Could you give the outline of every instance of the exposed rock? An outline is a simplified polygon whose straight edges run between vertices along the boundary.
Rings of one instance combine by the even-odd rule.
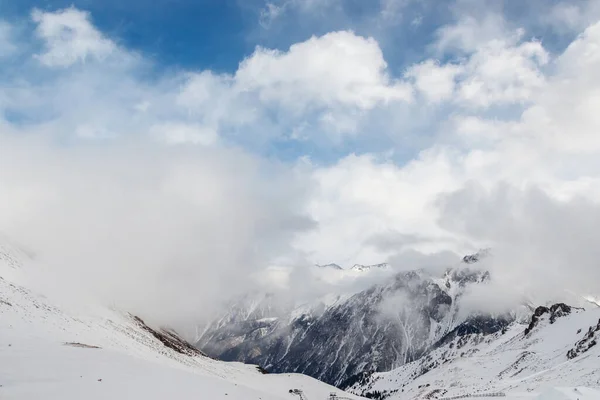
[[[156,330],[148,326],[141,318],[134,316],[133,319],[143,329],[150,333],[167,347],[179,353],[191,356],[205,355],[200,350],[179,337],[176,332],[166,329]]]
[[[548,313],[549,317],[549,320],[552,325],[555,322],[557,318],[570,314],[573,308],[563,303],[558,303],[553,305],[549,308],[544,306],[540,306],[536,308],[532,316],[529,324],[525,331],[525,335],[528,335],[539,323],[541,317]]]
[[[581,354],[587,352],[591,348],[596,345],[600,337],[600,319],[596,326],[590,326],[587,332],[582,339],[577,342],[574,347],[567,352],[567,358],[571,359],[575,358]]]

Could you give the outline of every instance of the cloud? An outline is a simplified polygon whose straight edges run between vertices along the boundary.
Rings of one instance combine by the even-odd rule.
[[[410,67],[405,74],[408,78],[413,78],[417,89],[423,94],[428,101],[437,102],[449,99],[454,94],[455,82],[456,76],[461,73],[462,67],[457,65],[449,64],[441,65],[437,62],[433,60],[427,60],[419,64]]]
[[[96,147],[81,146],[55,147],[39,139],[13,139],[3,136],[0,152],[0,194],[5,205],[0,213],[0,226],[8,236],[32,249],[46,270],[41,270],[41,283],[46,290],[55,286],[60,293],[68,293],[77,298],[96,297],[130,311],[145,313],[163,321],[180,322],[190,318],[201,318],[209,303],[216,306],[230,296],[253,288],[249,277],[281,254],[290,254],[289,242],[295,234],[311,226],[310,219],[301,212],[301,198],[294,188],[293,177],[285,168],[278,169],[238,150],[222,148],[165,148],[136,142]],[[278,181],[278,190],[273,192],[268,185]],[[265,167],[269,169],[269,180],[263,177]]]
[[[600,278],[596,263],[598,252],[593,243],[600,214],[600,204],[583,198],[576,198],[566,202],[554,199],[544,192],[535,188],[520,190],[507,185],[488,190],[472,185],[445,198],[442,222],[451,229],[477,239],[481,243],[490,244],[494,249],[494,255],[491,259],[495,291],[505,291],[505,300],[526,299],[538,303],[552,299],[574,301],[579,296],[597,292],[596,283]]]
[[[597,21],[600,16],[600,7],[596,1],[585,0],[577,3],[567,2],[559,2],[553,5],[541,16],[542,22],[549,25],[560,34],[572,32],[578,33]]]
[[[108,39],[91,24],[89,14],[72,7],[58,12],[45,12],[35,9],[32,13],[32,20],[37,24],[36,35],[45,42],[45,51],[37,56],[40,62],[51,67],[67,67],[79,62],[85,62],[88,58],[103,59],[118,50],[116,44]]]
[[[187,143],[198,144],[207,146],[215,144],[218,139],[218,134],[212,129],[197,125],[184,124],[175,122],[175,123],[166,122],[159,125],[155,125],[150,128],[150,134],[156,136],[158,140],[163,140],[168,144],[176,144]]]
[[[411,101],[411,90],[408,85],[391,80],[386,72],[387,65],[380,48],[374,39],[360,37],[351,32],[342,31],[327,34],[321,37],[313,37],[304,42],[292,45],[287,53],[259,48],[248,58],[243,61],[235,75],[236,83],[241,91],[257,91],[261,99],[267,103],[275,101],[287,107],[301,112],[309,107],[328,106],[349,106],[361,109],[371,109],[379,103],[386,103],[392,101]]]
[[[539,42],[531,41],[513,45],[500,41],[492,41],[477,50],[466,63],[464,79],[460,82],[458,90],[458,101],[474,107],[488,107],[494,104],[526,102],[532,97],[533,93],[541,88],[545,82],[545,78],[539,68],[548,62],[548,54]]]
[[[414,65],[390,65],[378,41],[345,29],[315,36],[278,50],[258,47],[228,74],[205,70],[176,71],[157,68],[147,57],[118,45],[93,26],[89,14],[73,8],[51,12],[34,11],[33,16],[42,51],[24,61],[9,53],[1,68],[11,69],[11,74],[0,74],[0,193],[4,206],[0,211],[0,229],[37,250],[57,273],[43,284],[64,282],[123,304],[180,320],[196,314],[207,303],[247,289],[265,266],[272,266],[274,286],[312,278],[302,267],[316,263],[365,264],[389,261],[403,270],[421,266],[439,268],[461,254],[492,245],[498,260],[492,267],[502,283],[519,278],[549,298],[558,283],[575,291],[593,290],[588,284],[598,278],[592,268],[596,200],[600,194],[598,116],[600,23],[592,24],[558,54],[495,14],[479,19],[464,14],[437,30],[437,36]],[[577,274],[569,275],[570,259],[577,261]],[[566,237],[568,232],[577,233],[578,244]],[[317,283],[308,293],[322,293]],[[291,278],[282,271],[293,266]]]
[[[259,23],[263,28],[268,29],[273,21],[279,17],[285,10],[286,5],[285,3],[281,5],[277,5],[273,3],[267,3],[264,8],[260,12],[260,16]]]
[[[409,249],[428,254],[423,262],[413,258],[408,264],[422,265],[435,262],[438,252],[466,253],[482,247],[493,247],[496,261],[490,266],[500,288],[489,289],[494,296],[516,281],[521,283],[506,291],[506,305],[527,299],[542,302],[551,299],[566,299],[565,294],[597,292],[591,283],[597,280],[593,262],[596,256],[591,244],[598,205],[599,175],[597,131],[600,125],[597,115],[599,82],[597,51],[600,23],[589,27],[560,54],[553,57],[536,41],[527,42],[491,39],[492,44],[501,43],[497,59],[487,53],[491,45],[485,44],[461,61],[450,64],[465,72],[456,79],[453,97],[446,95],[440,106],[451,108],[439,130],[436,143],[403,165],[369,155],[347,156],[334,165],[316,170],[317,187],[309,211],[319,223],[318,231],[300,236],[300,246],[314,250],[313,256],[318,259],[325,253],[339,254],[339,261],[346,254],[367,263],[386,258],[402,266],[402,254]],[[478,102],[461,98],[461,84],[479,78],[485,83],[474,93],[489,100]],[[516,111],[480,112],[485,105],[497,107],[507,103],[515,105]],[[484,56],[499,69],[478,62]],[[347,243],[363,243],[356,249],[348,250]],[[435,62],[427,61],[426,67],[440,68]],[[493,71],[508,73],[506,80]],[[553,69],[540,68],[551,62]]]
[[[319,224],[317,229],[298,238],[297,245],[311,253],[312,258],[319,263],[334,261],[343,263],[352,260],[364,264],[380,262],[390,254],[372,247],[373,236],[386,232],[396,232],[400,230],[402,234],[442,238],[445,234],[435,224],[436,209],[433,200],[442,191],[458,188],[452,168],[445,154],[433,151],[422,153],[420,157],[402,168],[389,161],[377,159],[368,155],[360,156],[350,155],[330,167],[318,168],[313,172],[314,191],[307,210]],[[420,243],[428,249],[427,239]],[[348,243],[355,243],[352,247],[348,248]]]
[[[7,22],[3,20],[0,20],[0,57],[4,57],[14,52],[17,48],[13,42],[12,33],[12,26]]]
[[[129,311],[142,313],[163,322],[180,324],[204,317],[222,301],[253,286],[252,275],[283,255],[293,258],[295,251],[290,244],[296,234],[312,227],[311,218],[303,212],[304,182],[291,166],[264,159],[226,140],[232,129],[255,121],[251,108],[244,111],[245,99],[237,98],[229,77],[205,72],[164,73],[149,79],[146,74],[153,64],[129,51],[117,47],[91,25],[89,15],[73,8],[54,12],[33,12],[38,34],[48,44],[37,60],[29,57],[16,72],[0,77],[0,195],[4,202],[0,215],[0,231],[34,251],[40,264],[29,268],[27,277],[36,288],[73,299],[99,299]],[[9,58],[2,68],[9,68],[20,59]],[[135,63],[119,62],[135,58]]]
[[[503,16],[494,13],[491,13],[479,18],[473,15],[465,14],[459,15],[457,22],[440,27],[436,33],[437,39],[433,47],[440,52],[445,52],[455,50],[470,52],[477,50],[480,46],[488,43],[493,40],[506,37],[507,29]]]

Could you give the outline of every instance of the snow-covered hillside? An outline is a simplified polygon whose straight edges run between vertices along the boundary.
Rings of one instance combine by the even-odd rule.
[[[488,335],[477,334],[457,336],[418,360],[391,371],[366,375],[353,386],[352,391],[378,399],[443,399],[459,396],[501,393],[511,398],[534,398],[539,394],[545,393],[541,399],[600,399],[600,392],[582,388],[579,392],[565,389],[548,390],[555,386],[568,386],[600,387],[600,346],[595,345],[600,338],[600,307],[586,310],[572,308],[560,304],[550,308],[539,307],[527,323],[515,322],[501,331]]]
[[[328,399],[331,391],[355,400],[359,397],[347,394],[314,379],[299,374],[264,375],[255,366],[217,361],[202,355],[193,348],[189,347],[172,332],[152,329],[143,322],[129,314],[105,308],[80,305],[76,311],[54,305],[52,301],[21,286],[14,276],[23,275],[28,254],[4,243],[0,249],[0,399],[58,399],[62,400],[97,399],[157,399],[264,400],[299,399],[298,394],[289,390],[300,390],[308,400]]]

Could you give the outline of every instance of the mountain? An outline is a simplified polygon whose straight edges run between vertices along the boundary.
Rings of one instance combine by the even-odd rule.
[[[319,265],[317,264],[316,266],[320,268],[330,268],[336,270],[343,270],[343,268],[337,264],[333,263],[329,263],[331,264]]]
[[[352,271],[363,272],[375,270],[387,270],[390,268],[389,264],[385,263],[379,263],[381,264],[367,265],[355,264],[351,269]]]
[[[464,263],[457,268],[449,269],[441,276],[430,275],[424,271],[409,271],[390,276],[385,282],[348,296],[329,296],[314,303],[272,313],[272,303],[277,303],[277,299],[265,295],[249,308],[247,299],[235,304],[222,316],[203,329],[195,345],[213,357],[229,361],[240,361],[259,365],[271,372],[296,372],[305,374],[339,387],[346,387],[365,371],[387,371],[418,359],[456,329],[463,329],[469,332],[493,333],[500,330],[512,322],[514,315],[489,316],[475,315],[465,318],[459,315],[458,300],[470,286],[484,284],[490,279],[490,274]]]
[[[600,387],[600,346],[595,345],[600,339],[600,308],[594,307],[586,310],[562,304],[556,304],[550,307],[541,306],[536,308],[528,321],[515,321],[493,333],[464,332],[450,337],[415,361],[388,372],[366,373],[354,382],[350,390],[369,398],[380,399],[432,399],[482,396],[486,394],[503,394],[510,398],[532,398],[534,392],[546,393],[539,399],[600,399],[600,391],[581,387]],[[572,388],[550,389],[556,385],[564,385]]]
[[[13,245],[0,244],[0,358],[0,396],[12,399],[128,399],[203,398],[219,400],[350,399],[424,399],[486,398],[503,395],[508,400],[599,399],[600,373],[598,366],[600,359],[600,308],[593,306],[586,310],[562,303],[534,308],[527,319],[499,316],[472,315],[466,318],[457,318],[455,313],[460,294],[470,285],[484,284],[491,277],[483,271],[448,270],[442,277],[431,277],[422,272],[408,272],[396,275],[391,281],[350,296],[328,296],[309,306],[295,307],[293,314],[272,295],[250,296],[230,315],[219,320],[222,329],[242,319],[249,325],[256,324],[256,340],[266,337],[278,326],[297,322],[295,335],[311,338],[305,345],[321,346],[319,355],[306,346],[307,358],[323,365],[323,371],[331,367],[340,371],[339,364],[326,353],[333,339],[323,330],[325,325],[342,338],[336,358],[343,358],[354,371],[363,370],[343,383],[354,393],[350,394],[303,375],[293,374],[271,375],[256,366],[222,362],[208,357],[185,341],[173,330],[158,326],[128,313],[104,307],[78,306],[76,311],[60,306],[29,289],[16,276],[27,275],[26,267],[33,261],[31,254]],[[376,372],[375,364],[385,362],[384,345],[402,343],[396,354],[412,355],[386,372]],[[399,292],[413,296],[419,300],[400,298],[386,304],[384,300]],[[395,330],[416,335],[397,342],[393,339]],[[354,361],[364,348],[369,355],[362,357],[362,366]],[[344,328],[362,336],[351,341]],[[297,344],[291,333],[287,342],[292,350]],[[388,321],[390,309],[399,313]],[[431,334],[426,340],[419,336],[425,331]],[[240,345],[238,333],[231,345]],[[430,320],[416,323],[425,314]],[[385,336],[374,330],[374,326],[385,331]],[[378,308],[379,318],[371,313]],[[268,317],[274,313],[281,317]]]
[[[27,277],[26,266],[32,261],[29,255],[12,245],[2,244],[0,248],[0,361],[0,399],[15,399],[97,400],[104,399],[160,400],[172,398],[183,399],[238,400],[289,400],[294,398],[327,399],[331,392],[349,399],[358,400],[358,396],[343,392],[314,379],[298,374],[270,375],[254,366],[218,361],[205,356],[170,329],[158,327],[128,313],[107,308],[78,305],[76,312],[58,305],[26,287],[24,281],[8,278],[17,270]]]

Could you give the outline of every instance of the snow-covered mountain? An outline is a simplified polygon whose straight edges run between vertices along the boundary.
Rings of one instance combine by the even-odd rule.
[[[307,305],[273,312],[279,301],[271,296],[263,296],[254,301],[244,299],[232,305],[228,312],[202,330],[196,345],[208,354],[220,359],[258,364],[271,372],[300,372],[342,388],[366,371],[386,371],[418,359],[458,326],[472,332],[493,333],[508,325],[514,319],[513,315],[482,315],[460,316],[457,304],[462,294],[472,285],[484,284],[489,278],[489,273],[463,264],[460,268],[447,270],[441,277],[421,271],[409,271],[390,276],[385,282],[351,295],[329,297]]]
[[[600,354],[596,344],[600,336],[600,309],[591,302],[588,310],[557,304],[549,307],[541,306],[536,308],[526,305],[507,313],[492,315],[461,310],[462,298],[472,289],[485,289],[492,277],[479,263],[491,254],[485,251],[464,257],[459,266],[447,269],[441,276],[422,271],[411,271],[395,274],[384,282],[352,295],[329,297],[301,307],[281,308],[272,314],[273,304],[278,304],[276,297],[264,296],[242,312],[234,306],[220,319],[207,327],[198,338],[197,346],[212,356],[224,359],[256,363],[273,372],[301,372],[368,398],[415,399],[447,399],[462,396],[509,394],[509,398],[521,398],[522,392],[529,398],[558,384],[565,386],[600,386]],[[592,389],[561,388],[556,393],[577,394],[579,399],[596,398]]]
[[[385,263],[381,263],[379,264],[367,265],[355,264],[351,269],[352,271],[363,272],[375,270],[389,270],[390,268],[389,264]]]
[[[421,272],[405,272],[384,283],[350,296],[329,296],[291,311],[272,296],[249,296],[200,336],[222,335],[216,342],[254,358],[278,361],[277,355],[284,354],[281,359],[333,382],[348,375],[340,385],[349,387],[350,394],[306,376],[292,373],[270,374],[255,366],[218,361],[207,356],[180,338],[174,331],[154,326],[128,313],[102,307],[78,306],[76,310],[62,306],[27,288],[21,279],[31,260],[31,254],[12,244],[3,243],[0,250],[0,397],[8,399],[133,399],[196,398],[237,400],[328,399],[336,398],[423,399],[485,398],[503,394],[507,400],[599,399],[600,373],[600,308],[590,304],[590,309],[573,308],[565,304],[537,307],[525,320],[512,315],[459,317],[456,306],[462,293],[471,285],[485,284],[490,277],[485,272],[462,268],[448,271],[438,278]],[[228,330],[236,323],[242,330],[236,334]],[[282,335],[281,327],[291,328],[287,335]],[[293,365],[279,364],[293,371]]]
[[[15,276],[27,274],[28,254],[11,245],[3,243],[0,250],[0,399],[53,399],[57,400],[132,399],[170,399],[253,400],[328,399],[331,392],[350,399],[358,398],[311,378],[299,374],[265,375],[256,366],[222,362],[207,357],[181,339],[173,331],[157,328],[132,315],[102,307],[77,306],[77,311],[57,305],[47,298],[31,291]]]
[[[557,304],[550,307],[541,306],[534,311],[529,321],[515,321],[497,332],[488,334],[477,333],[457,334],[443,341],[441,345],[432,349],[420,359],[388,372],[370,374],[366,373],[352,385],[351,391],[376,399],[446,399],[461,396],[477,397],[486,394],[504,394],[511,398],[537,399],[535,393],[545,393],[540,399],[600,399],[600,392],[589,388],[600,388],[600,346],[596,345],[600,338],[600,308],[595,307],[587,310],[574,308],[564,304]],[[550,389],[556,386],[581,387],[577,389],[572,388]]]

